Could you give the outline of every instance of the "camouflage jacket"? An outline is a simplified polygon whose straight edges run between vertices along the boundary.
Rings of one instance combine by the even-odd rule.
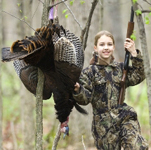
[[[79,82],[81,86],[80,88],[80,92],[77,94],[73,94],[74,97],[77,102],[82,105],[86,105],[91,102],[93,109],[93,113],[96,114],[101,113],[112,110],[113,111],[117,108],[120,89],[120,82],[122,77],[123,63],[119,63],[113,60],[110,64],[105,64],[103,61],[99,60],[98,61],[95,65],[91,65],[84,69],[81,74],[80,77]],[[143,61],[141,54],[139,50],[137,50],[137,57],[131,57],[132,65],[133,66],[130,66],[128,71],[126,83],[126,87],[131,86],[133,86],[140,83],[141,82],[145,79]]]
[[[110,64],[105,64],[105,62],[98,60],[98,61],[95,65],[91,65],[84,69],[81,74],[79,81],[80,85],[81,85],[79,93],[73,95],[75,99],[78,103],[82,105],[87,105],[88,103],[92,103],[93,109],[94,115],[98,109],[100,111],[106,109],[110,110],[115,108],[117,107],[120,89],[120,82],[122,77],[123,63],[119,63],[113,60]],[[126,87],[131,86],[133,86],[140,83],[141,82],[145,79],[143,62],[142,57],[140,51],[137,50],[137,57],[131,57],[132,62],[132,66],[130,66],[128,72],[126,82]]]
[[[73,96],[76,101],[77,102],[82,105],[86,105],[90,103],[92,104],[93,112],[92,132],[96,143],[98,148],[102,146],[102,141],[107,144],[104,145],[108,145],[108,143],[118,143],[120,137],[121,129],[121,125],[131,120],[133,120],[137,125],[137,115],[134,109],[124,103],[122,107],[118,107],[118,102],[120,90],[120,82],[122,77],[123,67],[123,63],[119,63],[113,60],[110,64],[107,64],[99,59],[97,63],[93,65],[90,65],[82,71],[79,81],[80,85],[80,89],[79,93],[73,94]],[[145,79],[143,63],[142,57],[140,51],[137,50],[137,57],[131,57],[132,65],[133,66],[129,66],[126,83],[126,87],[133,86],[140,83],[141,82]],[[138,130],[140,130],[139,127]]]

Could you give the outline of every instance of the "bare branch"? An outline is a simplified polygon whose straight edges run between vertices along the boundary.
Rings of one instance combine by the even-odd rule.
[[[43,4],[45,3],[40,0],[38,1],[41,2]]]
[[[56,134],[55,139],[53,143],[52,150],[56,150],[58,144],[61,134],[60,128],[61,126],[61,122],[58,126],[58,129]]]
[[[146,0],[143,0],[150,5],[151,5],[151,3]]]
[[[49,10],[53,7],[57,5],[65,2],[66,1],[68,0],[63,0],[59,2],[48,7]]]
[[[72,15],[74,19],[77,23],[81,29],[82,30],[83,29],[79,22],[77,20],[75,16],[70,8],[64,1],[65,0],[62,0]]]
[[[35,15],[38,9],[40,2],[40,0],[35,11],[32,17],[32,20]]]
[[[145,13],[150,13],[151,11],[151,10],[143,10],[140,12]]]
[[[11,16],[23,22],[29,26],[30,28],[36,32],[36,30],[29,24],[24,20],[21,19],[7,12],[2,10],[2,12],[3,12],[10,15]]]
[[[88,37],[89,30],[91,23],[92,16],[95,8],[98,2],[98,0],[93,0],[91,9],[89,15],[89,17],[88,17],[86,25],[84,29],[82,30],[81,35],[81,40],[83,44],[83,49],[85,50]]]

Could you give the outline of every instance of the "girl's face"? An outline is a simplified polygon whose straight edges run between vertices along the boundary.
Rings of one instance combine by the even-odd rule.
[[[98,45],[94,46],[94,50],[97,52],[98,52],[99,57],[103,60],[104,60],[109,63],[110,63],[111,55],[113,55],[113,54],[115,47],[115,46],[112,39],[109,37],[105,35],[102,35],[98,40],[97,44]]]

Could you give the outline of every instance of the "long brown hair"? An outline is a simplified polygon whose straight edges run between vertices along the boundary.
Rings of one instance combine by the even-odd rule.
[[[98,32],[95,37],[94,40],[94,45],[97,46],[98,39],[102,36],[105,35],[109,37],[113,40],[113,44],[115,45],[115,41],[113,35],[109,32],[105,30]]]

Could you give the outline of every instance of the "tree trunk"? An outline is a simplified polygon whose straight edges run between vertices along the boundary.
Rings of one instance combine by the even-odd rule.
[[[44,80],[44,76],[41,70],[39,68],[38,70],[38,82],[36,92],[36,150],[42,150],[43,148],[42,137],[43,139],[43,112],[42,114],[43,108],[42,110],[43,106],[43,90]],[[47,8],[49,4],[49,0],[45,0],[43,6],[43,10],[42,19],[41,26],[44,26],[48,24],[48,17]]]
[[[148,101],[149,105],[149,109],[150,125],[150,132],[151,130],[151,70],[149,54],[147,46],[146,34],[145,30],[144,23],[142,16],[143,15],[136,15],[138,26],[139,30],[139,34],[141,43],[141,47],[143,54],[144,65],[144,69],[146,77],[147,89]],[[134,4],[133,5],[134,11],[138,10],[138,4],[136,3]],[[133,4],[133,1],[132,2]]]
[[[2,143],[3,139],[2,141],[2,115],[3,111],[2,106],[3,102],[2,104],[2,99],[1,84],[1,61],[0,64],[0,150],[4,149],[3,148]],[[0,13],[0,57],[1,59],[1,55],[2,43],[2,13]],[[0,0],[0,10],[2,10],[2,0]]]

